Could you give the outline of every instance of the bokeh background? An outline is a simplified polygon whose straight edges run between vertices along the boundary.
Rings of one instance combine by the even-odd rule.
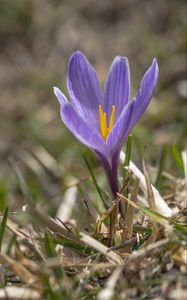
[[[177,157],[176,153],[183,149],[185,145],[185,100],[186,86],[185,77],[186,73],[185,40],[186,21],[185,10],[185,1],[181,0],[126,0],[108,0],[104,1],[84,0],[0,0],[0,167],[0,182],[12,182],[14,173],[12,165],[13,160],[19,165],[35,198],[50,199],[59,192],[59,183],[63,191],[74,176],[81,179],[88,175],[82,156],[82,152],[88,156],[93,166],[99,166],[97,159],[90,151],[78,143],[72,135],[67,130],[60,119],[58,104],[53,94],[53,86],[59,86],[66,94],[66,75],[68,59],[72,52],[78,49],[84,52],[96,69],[102,85],[108,69],[113,59],[117,55],[127,56],[130,62],[131,74],[132,97],[134,96],[142,76],[150,64],[153,57],[157,57],[160,71],[159,83],[154,99],[140,122],[133,131],[133,147],[132,158],[140,167],[145,144],[149,144],[146,153],[146,160],[152,167],[156,167],[165,150],[168,154],[164,163],[164,169],[173,176],[180,176],[182,172],[176,163]],[[11,185],[11,189],[16,191],[17,186]]]

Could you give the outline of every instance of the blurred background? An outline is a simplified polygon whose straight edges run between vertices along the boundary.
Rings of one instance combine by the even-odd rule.
[[[164,169],[173,176],[181,176],[180,163],[179,152],[184,149],[186,129],[185,122],[186,81],[185,30],[186,26],[185,1],[171,0],[108,0],[104,1],[84,0],[16,0],[0,0],[0,153],[0,172],[1,188],[5,183],[10,187],[15,197],[18,188],[14,182],[13,161],[18,164],[34,198],[43,202],[47,199],[51,200],[59,191],[59,186],[64,190],[74,177],[81,179],[89,175],[82,157],[82,153],[87,155],[92,165],[97,167],[99,164],[95,156],[78,142],[65,127],[61,121],[58,104],[53,94],[53,86],[59,86],[67,96],[66,85],[66,75],[68,59],[72,52],[78,49],[84,52],[96,69],[101,82],[103,85],[108,68],[116,55],[127,56],[129,60],[131,69],[131,97],[135,95],[142,76],[151,63],[153,57],[157,57],[160,71],[159,83],[154,99],[140,122],[133,130],[133,146],[132,159],[141,167],[144,145],[149,144],[146,153],[146,160],[152,167],[156,167],[165,154]]]

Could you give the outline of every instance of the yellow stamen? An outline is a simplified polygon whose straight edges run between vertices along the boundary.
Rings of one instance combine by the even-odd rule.
[[[112,109],[111,116],[110,117],[109,128],[109,132],[110,132],[114,125],[115,119],[115,107],[113,104]]]
[[[112,111],[110,116],[109,127],[107,126],[107,122],[106,113],[102,111],[102,107],[103,106],[99,105],[99,117],[100,131],[101,135],[106,142],[107,137],[114,125],[115,119],[115,106],[112,106]]]

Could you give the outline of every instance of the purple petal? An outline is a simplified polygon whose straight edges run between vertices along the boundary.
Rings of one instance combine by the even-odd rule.
[[[97,131],[93,130],[81,117],[75,110],[72,105],[72,104],[69,103],[62,106],[61,107],[61,117],[66,126],[79,141],[86,146],[95,151],[98,155],[101,154],[106,158],[107,158],[107,152],[106,145],[104,141]]]
[[[158,67],[156,59],[154,59],[152,64],[145,74],[142,80],[139,91],[136,97],[136,99],[130,102],[123,111],[120,117],[115,124],[108,137],[107,141],[107,145],[112,156],[113,156],[120,151],[124,143],[131,131],[142,115],[147,107],[152,97],[158,78]]]
[[[126,104],[128,103],[130,94],[130,72],[129,68],[128,59],[124,57],[117,56],[114,60],[110,68],[106,81],[104,89],[104,110],[107,114],[108,120],[109,123],[109,119],[111,112],[112,105],[115,105],[116,113],[115,115],[117,120],[120,115]]]
[[[120,116],[115,125],[111,131],[108,137],[106,142],[107,144],[107,146],[112,157],[114,157],[114,154],[117,158],[119,152],[120,152],[123,145],[129,134],[131,129],[129,125],[132,117],[134,103],[133,101],[127,105]]]
[[[152,98],[155,88],[157,84],[159,72],[157,61],[154,57],[152,64],[149,69],[148,69],[144,75],[140,85],[140,88],[135,98],[134,103],[133,113],[130,126],[131,126],[131,128],[135,126],[135,125],[139,120],[142,115],[145,111]]]
[[[76,108],[85,120],[88,119],[98,130],[98,120],[99,114],[98,112],[99,106],[102,102],[102,95],[100,87],[97,76],[93,68],[90,64],[85,56],[81,52],[77,51],[71,57],[69,62],[68,73],[68,77],[67,84],[69,93],[72,101],[76,106]]]
[[[118,178],[117,174],[118,162],[115,158],[109,159],[104,156],[100,153],[97,153],[101,161],[102,165],[105,170],[107,177],[112,193],[115,199],[116,197],[116,193],[117,193],[119,189],[118,188]]]
[[[59,88],[55,87],[53,87],[54,93],[58,100],[61,105],[63,105],[67,103],[68,101],[65,95],[61,92]]]

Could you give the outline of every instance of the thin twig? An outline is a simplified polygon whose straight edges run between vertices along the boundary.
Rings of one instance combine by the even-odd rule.
[[[118,250],[127,246],[131,245],[131,246],[135,244],[137,241],[137,237],[132,238],[134,239],[127,240],[119,245],[114,246],[110,247],[108,251],[113,250]]]

